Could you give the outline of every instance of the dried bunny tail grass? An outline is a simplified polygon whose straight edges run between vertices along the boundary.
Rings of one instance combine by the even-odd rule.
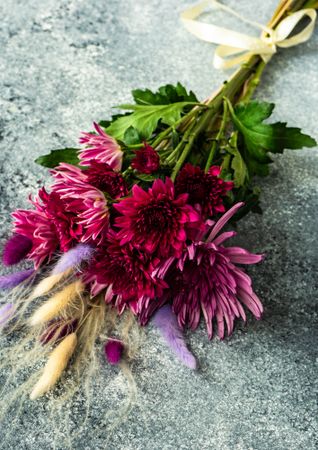
[[[71,367],[72,375],[66,382],[63,387],[65,388],[63,394],[58,397],[50,399],[51,412],[50,417],[54,426],[56,435],[60,435],[59,440],[67,441],[68,447],[73,448],[70,441],[86,429],[86,425],[88,420],[92,401],[92,396],[93,384],[97,374],[102,370],[100,360],[101,348],[99,340],[102,331],[110,325],[108,312],[112,310],[105,304],[103,296],[98,296],[90,302],[83,318],[79,323],[77,333],[78,339],[76,352],[73,363]],[[85,411],[81,420],[76,422],[76,432],[69,433],[59,432],[61,428],[61,423],[65,424],[63,430],[69,426],[69,421],[66,415],[70,413],[72,401],[76,399],[76,394],[81,391],[85,399]]]
[[[51,320],[55,318],[63,312],[73,301],[75,299],[79,298],[84,290],[85,286],[80,279],[66,286],[65,288],[58,292],[45,302],[34,312],[29,321],[32,326],[40,325]]]
[[[93,247],[89,245],[85,244],[78,244],[77,246],[71,249],[67,252],[62,254],[58,259],[49,276],[45,278],[36,286],[31,295],[32,298],[40,297],[47,294],[61,281],[66,278],[80,269],[81,263],[87,261],[91,258],[94,251]]]
[[[20,331],[23,337],[16,343],[10,336],[5,342],[5,347],[0,348],[0,368],[3,374],[7,374],[7,380],[2,389],[0,408],[0,420],[13,415],[18,416],[23,413],[23,405],[29,409],[29,395],[32,390],[32,398],[38,397],[50,387],[46,400],[48,404],[48,417],[54,427],[58,446],[66,440],[64,448],[75,448],[71,444],[71,440],[85,431],[87,424],[92,403],[92,394],[97,376],[104,369],[103,345],[104,339],[116,335],[124,343],[126,350],[123,361],[118,366],[127,382],[126,397],[121,406],[105,414],[101,419],[105,432],[109,434],[125,421],[136,401],[137,393],[136,383],[130,370],[128,363],[134,356],[140,344],[141,330],[132,314],[128,311],[119,318],[115,308],[105,304],[102,294],[90,300],[87,294],[80,295],[82,308],[76,331],[77,339],[76,349],[72,353],[72,363],[63,377],[63,383],[58,383],[56,389],[52,389],[57,378],[56,373],[62,373],[70,356],[69,351],[58,366],[58,360],[54,357],[65,340],[58,342],[54,351],[50,345],[41,345],[39,338],[45,328],[41,326],[31,327],[23,327]],[[74,427],[73,413],[78,414],[78,393],[84,396],[84,411],[80,418],[76,417],[76,423]],[[65,315],[74,308],[78,311],[78,304],[73,306],[73,300],[66,309]],[[39,369],[44,366],[43,373],[39,381]],[[73,429],[69,433],[65,433],[69,426]],[[46,379],[45,374],[55,378]],[[52,372],[48,373],[51,366]],[[114,373],[112,368],[109,373]],[[57,365],[53,364],[54,359]],[[30,372],[35,369],[34,373]]]
[[[72,333],[61,341],[53,351],[50,356],[44,368],[42,375],[34,387],[30,395],[30,399],[34,400],[38,398],[49,391],[55,385],[62,375],[70,359],[73,354],[76,347],[77,342],[77,338],[76,333]]]
[[[26,321],[25,317],[26,317],[28,313],[28,309],[34,305],[36,296],[33,295],[34,291],[34,283],[40,275],[38,270],[32,274],[29,278],[19,285],[10,291],[5,293],[5,302],[13,304],[15,311],[10,320],[9,325],[5,330],[1,330],[1,334],[11,333],[18,330],[25,325]],[[71,283],[69,282],[73,281],[65,275],[66,278],[59,280],[63,282],[58,283],[58,286],[61,290],[65,282]],[[41,285],[42,281],[46,282],[47,277],[38,283]]]
[[[30,297],[33,299],[46,295],[49,292],[61,281],[72,273],[72,269],[70,268],[63,272],[58,273],[54,273],[46,277],[42,280],[39,283],[34,289]]]

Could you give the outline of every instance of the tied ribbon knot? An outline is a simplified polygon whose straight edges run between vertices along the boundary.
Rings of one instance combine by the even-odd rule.
[[[215,0],[205,0],[187,9],[181,15],[181,19],[187,30],[202,40],[216,44],[220,44],[215,51],[213,64],[215,68],[222,69],[227,69],[237,65],[245,63],[252,55],[260,55],[266,64],[276,52],[278,47],[285,48],[295,46],[307,41],[311,36],[314,30],[317,13],[313,8],[303,9],[289,15],[280,22],[274,29],[249,20],[240,15],[230,8],[222,4]],[[259,38],[240,33],[226,28],[196,20],[209,7],[216,9],[222,10],[255,27],[262,30],[262,32]],[[305,17],[309,18],[309,22],[301,31],[290,37],[289,37],[296,26]]]

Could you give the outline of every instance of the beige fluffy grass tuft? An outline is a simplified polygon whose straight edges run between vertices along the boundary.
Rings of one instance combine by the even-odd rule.
[[[77,342],[77,338],[76,333],[72,333],[63,339],[57,347],[53,351],[50,356],[44,368],[42,375],[34,387],[30,395],[31,400],[34,400],[40,397],[51,389],[56,383],[60,378],[68,363],[76,347]]]
[[[31,294],[31,298],[33,299],[45,295],[53,289],[62,279],[67,277],[72,271],[72,269],[57,274],[53,274],[46,277],[38,283]]]
[[[32,326],[43,324],[53,319],[59,315],[76,297],[80,296],[84,289],[84,286],[81,280],[78,280],[66,286],[65,288],[58,292],[45,302],[34,312],[29,321]]]
[[[100,371],[105,370],[105,361],[103,355],[104,344],[108,338],[116,336],[123,341],[126,350],[124,358],[117,370],[109,367],[111,376],[120,376],[118,369],[126,379],[125,398],[114,410],[106,412],[100,420],[108,437],[127,417],[136,401],[136,385],[128,363],[134,359],[143,333],[135,318],[128,311],[119,317],[115,309],[105,303],[103,294],[91,299],[88,293],[82,292],[82,284],[77,284],[76,294],[63,310],[58,313],[58,317],[66,321],[78,316],[79,320],[76,332],[76,343],[69,341],[71,334],[59,342],[53,351],[51,345],[41,345],[40,337],[47,328],[47,320],[31,328],[29,316],[35,308],[30,296],[26,297],[26,292],[16,292],[16,296],[13,300],[14,305],[22,305],[23,314],[18,314],[0,337],[0,368],[6,379],[0,389],[0,423],[7,417],[14,415],[18,417],[29,407],[28,398],[35,399],[48,392],[48,396],[45,400],[48,404],[48,418],[52,423],[56,436],[56,442],[60,447],[67,434],[69,442],[86,431],[91,406],[94,402],[95,381]],[[66,431],[71,422],[73,407],[76,414],[78,395],[83,395],[85,411],[77,420],[76,430]],[[41,301],[42,305],[48,304],[58,294],[67,288],[64,279],[55,286],[60,290],[48,300]],[[11,424],[5,441],[9,442],[9,436],[14,430],[15,425]],[[63,372],[63,383],[56,383]],[[62,347],[69,342],[68,350]],[[38,372],[40,367],[44,367],[43,372]],[[11,339],[13,331],[15,339]],[[67,364],[70,368],[65,371]],[[72,364],[69,363],[72,355]],[[57,355],[60,350],[62,355]],[[71,444],[69,448],[74,448]]]

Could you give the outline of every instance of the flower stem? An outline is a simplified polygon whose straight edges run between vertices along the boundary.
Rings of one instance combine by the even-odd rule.
[[[241,102],[248,103],[253,95],[255,90],[259,84],[261,79],[262,74],[266,66],[266,64],[262,59],[258,65],[254,73],[248,82],[246,91],[245,91],[240,99]]]
[[[228,106],[226,101],[223,101],[223,111],[222,120],[220,126],[219,132],[218,132],[216,137],[212,144],[212,145],[206,164],[205,168],[205,172],[208,172],[212,164],[212,162],[215,156],[217,148],[217,145],[222,137],[224,133],[228,117]]]
[[[184,145],[183,150],[172,172],[171,179],[174,181],[177,175],[191,150],[192,146],[199,135],[205,130],[208,125],[211,126],[218,116],[220,108],[222,107],[224,97],[230,98],[232,100],[240,90],[245,81],[249,78],[254,71],[254,67],[260,61],[260,57],[255,55],[250,58],[248,62],[241,67],[223,87],[217,95],[209,100],[208,105],[209,109],[200,116],[197,122],[191,125],[189,134],[188,131],[184,134],[180,147]]]

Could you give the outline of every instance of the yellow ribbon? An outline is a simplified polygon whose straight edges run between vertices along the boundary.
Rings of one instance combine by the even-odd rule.
[[[249,57],[256,54],[261,56],[264,61],[267,63],[280,46],[284,48],[295,46],[308,40],[311,36],[313,32],[317,15],[315,9],[303,9],[291,14],[281,21],[278,26],[274,29],[249,20],[240,15],[230,8],[222,4],[215,0],[205,0],[191,7],[184,11],[181,15],[182,21],[187,30],[202,40],[220,45],[216,49],[214,56],[214,67],[221,69],[227,69],[247,61]],[[203,13],[210,6],[222,10],[257,28],[262,30],[261,36],[257,38],[215,25],[194,20]],[[288,37],[297,25],[306,15],[310,19],[309,23],[299,32],[292,37]]]

